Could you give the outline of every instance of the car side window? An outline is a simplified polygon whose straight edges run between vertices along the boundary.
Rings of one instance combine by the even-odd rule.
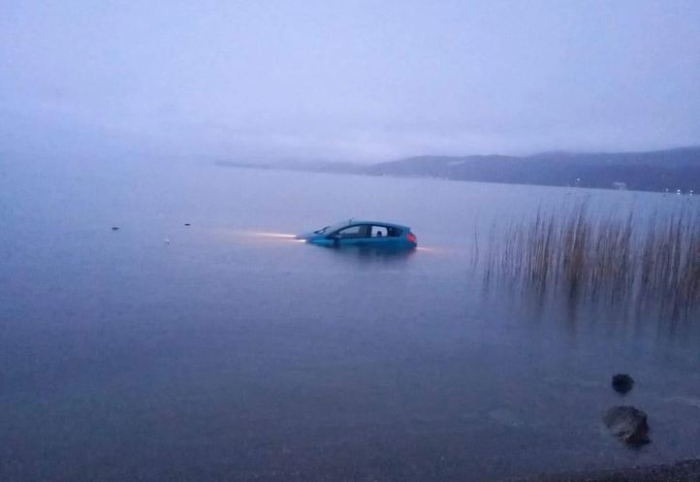
[[[384,226],[372,226],[371,229],[371,238],[387,237],[388,235],[388,228]]]
[[[368,226],[364,225],[355,225],[341,230],[336,233],[340,239],[354,239],[368,237]]]
[[[399,237],[402,233],[402,231],[400,229],[392,227],[391,227],[389,228],[388,229],[388,236],[391,237]]]

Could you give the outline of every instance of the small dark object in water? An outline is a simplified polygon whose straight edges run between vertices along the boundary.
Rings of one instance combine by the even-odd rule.
[[[183,225],[188,227],[192,225],[189,223],[186,223]]]
[[[646,444],[650,442],[648,437],[649,427],[647,421],[647,416],[643,411],[631,406],[616,406],[609,409],[604,416],[604,422],[607,428],[617,437],[622,441],[630,445],[638,446]]]
[[[118,231],[119,229],[119,227],[115,226],[114,225],[111,229],[114,231]]]
[[[615,391],[622,394],[626,394],[633,388],[634,384],[634,379],[627,374],[615,374],[612,379],[612,386]]]

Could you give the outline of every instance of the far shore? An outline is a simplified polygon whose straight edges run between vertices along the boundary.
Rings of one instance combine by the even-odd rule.
[[[460,156],[424,155],[371,164],[322,160],[296,160],[261,162],[240,162],[222,159],[215,162],[220,166],[317,172],[343,174],[358,174],[378,176],[413,177],[488,183],[641,191],[689,195],[700,194],[700,146],[644,152],[547,152],[523,156],[501,155],[474,155]]]

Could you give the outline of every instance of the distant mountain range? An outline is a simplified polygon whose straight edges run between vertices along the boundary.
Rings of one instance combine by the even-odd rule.
[[[700,146],[646,152],[586,153],[548,152],[523,157],[499,155],[441,156],[426,155],[369,165],[320,161],[275,163],[264,165],[219,161],[218,164],[228,166],[361,174],[383,176],[426,177],[465,181],[562,186],[575,186],[591,188],[625,189],[647,191],[676,191],[700,193]]]

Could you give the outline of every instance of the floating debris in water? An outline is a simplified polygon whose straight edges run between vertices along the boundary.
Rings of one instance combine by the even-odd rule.
[[[184,226],[188,227],[192,225],[189,223],[184,223]]]
[[[170,242],[169,238],[165,238],[164,240],[164,244],[169,245],[170,243]]]
[[[112,229],[112,231],[118,231],[120,228],[118,226],[114,226],[110,229]]]

